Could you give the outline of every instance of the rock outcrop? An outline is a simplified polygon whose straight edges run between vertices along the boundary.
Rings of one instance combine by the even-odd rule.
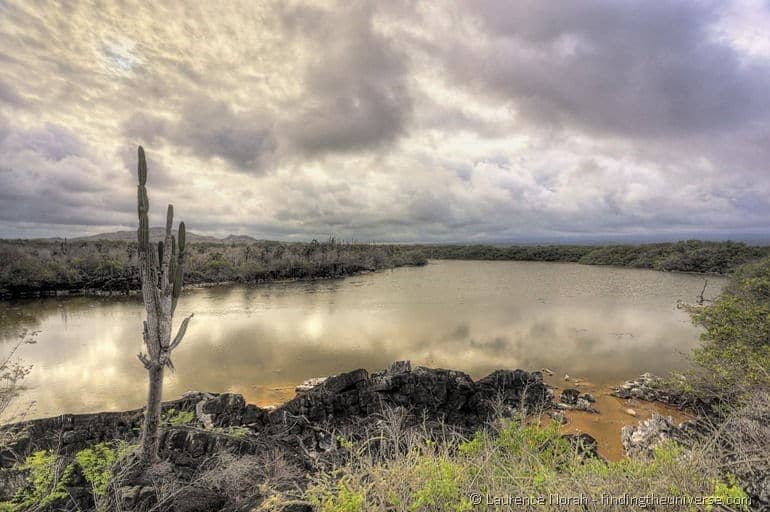
[[[556,407],[563,410],[576,410],[594,413],[599,413],[592,405],[595,401],[594,397],[588,393],[581,394],[579,390],[572,388],[568,388],[563,390],[559,398],[559,402],[555,404]]]
[[[621,385],[613,389],[612,395],[622,399],[639,399],[647,401],[655,401],[678,407],[684,406],[687,402],[686,398],[682,394],[663,385],[664,383],[663,379],[650,373],[645,373],[636,378],[625,382]]]
[[[123,412],[106,412],[91,414],[65,414],[54,417],[23,422],[0,427],[4,438],[9,439],[0,450],[0,468],[9,467],[21,458],[37,450],[55,450],[63,455],[70,455],[91,445],[116,439],[130,439],[137,436],[143,419],[143,410],[137,409]],[[186,412],[194,411],[196,405],[203,395],[199,393],[189,393],[180,399],[163,403],[162,409],[165,414],[170,410]]]
[[[594,437],[586,433],[577,433],[575,434],[566,434],[564,437],[574,446],[578,453],[587,458],[600,458],[598,451],[598,442]]]
[[[655,449],[667,441],[683,441],[689,437],[683,424],[676,425],[671,417],[653,413],[651,418],[641,421],[636,425],[624,426],[621,431],[621,440],[626,453],[630,456],[651,456]]]
[[[214,427],[247,426],[258,428],[266,423],[268,411],[251,404],[247,404],[241,395],[230,393],[216,394],[202,393],[200,399],[195,406],[196,417],[203,427],[209,429]]]
[[[330,377],[269,413],[270,424],[284,424],[299,416],[307,423],[341,426],[355,420],[372,416],[388,408],[403,408],[414,417],[441,420],[458,427],[475,427],[484,422],[500,405],[514,408],[523,407],[530,410],[537,408],[549,408],[551,404],[550,394],[539,373],[520,370],[498,370],[486,377],[475,382],[466,374],[460,371],[414,367],[408,361],[393,363],[388,369],[370,375],[362,369]]]
[[[186,413],[191,419],[188,424],[165,425],[160,436],[160,455],[167,467],[167,478],[182,482],[187,481],[200,465],[224,453],[240,455],[276,452],[291,465],[306,473],[315,469],[328,453],[333,453],[338,446],[337,431],[364,437],[389,410],[399,410],[406,425],[447,424],[459,430],[478,428],[490,417],[506,410],[546,410],[552,406],[552,395],[538,372],[531,373],[521,370],[499,370],[476,382],[461,371],[412,366],[408,361],[393,363],[387,370],[371,374],[361,369],[318,380],[291,400],[271,410],[247,404],[240,394],[188,392],[181,399],[162,404],[166,413]],[[95,443],[117,440],[136,442],[143,417],[142,409],[124,412],[72,415],[30,421],[3,427],[0,432],[14,437],[0,452],[0,472],[10,470],[14,464],[36,450],[52,450],[66,458]],[[118,489],[126,510],[140,510],[155,500],[152,488],[158,478],[142,473],[129,477]],[[204,493],[197,498],[178,498],[179,506],[174,505],[171,510],[206,510],[217,498],[189,485],[189,492]],[[2,481],[0,500],[10,498],[14,486]],[[88,497],[83,487],[71,489],[69,494]],[[88,509],[88,502],[80,502],[78,506]]]

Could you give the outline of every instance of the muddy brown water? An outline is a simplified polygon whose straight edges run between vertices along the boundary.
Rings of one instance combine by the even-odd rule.
[[[415,364],[461,369],[478,379],[496,368],[552,369],[558,378],[566,373],[592,383],[602,415],[572,414],[572,424],[598,433],[638,419],[618,415],[615,398],[603,396],[608,387],[646,371],[662,374],[688,365],[684,355],[697,343],[699,333],[684,312],[675,308],[677,300],[695,301],[703,285],[703,276],[573,264],[524,262],[433,261],[427,267],[398,269],[335,280],[205,288],[186,291],[178,303],[177,320],[192,312],[196,313],[184,341],[175,354],[176,373],[167,375],[165,395],[171,399],[190,389],[241,393],[254,404],[274,404],[292,397],[294,386],[312,377],[334,374],[355,368],[382,369],[394,360],[411,359]],[[144,371],[136,356],[141,347],[142,306],[137,297],[52,297],[0,302],[0,351],[9,349],[19,329],[40,330],[37,344],[24,346],[19,354],[34,367],[27,381],[29,388],[17,404],[35,403],[29,417],[107,410],[123,410],[141,406],[145,395]],[[706,296],[716,296],[726,280],[710,276]],[[609,455],[618,446],[602,448]]]
[[[547,377],[546,382],[554,387],[555,395],[558,399],[561,389],[576,388],[582,393],[590,393],[596,400],[592,405],[599,413],[580,411],[565,411],[568,422],[561,427],[562,433],[588,433],[597,440],[599,453],[608,460],[617,461],[625,456],[620,434],[623,427],[649,418],[655,413],[671,417],[677,424],[693,418],[686,412],[665,404],[635,399],[621,399],[611,395],[612,387],[604,385],[598,386],[593,383],[578,379],[573,379],[569,382],[552,377]],[[549,418],[542,421],[554,421]]]

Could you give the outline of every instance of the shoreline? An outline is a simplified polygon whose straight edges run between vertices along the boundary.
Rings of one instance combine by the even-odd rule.
[[[229,280],[225,281],[206,281],[183,285],[183,291],[206,288],[224,287],[238,285],[246,287],[257,287],[261,285],[303,282],[324,281],[382,272],[399,268],[417,268],[429,265],[431,261],[502,262],[568,264],[592,267],[604,267],[616,269],[643,270],[653,272],[681,274],[696,276],[720,278],[729,278],[729,273],[716,273],[674,270],[665,270],[621,265],[539,260],[488,259],[431,258],[425,264],[407,264],[389,267],[356,270],[336,276],[325,276],[267,279],[248,281]],[[65,297],[127,297],[138,296],[142,291],[138,288],[133,288],[126,290],[108,290],[96,288],[61,288],[49,290],[37,290],[14,294],[5,290],[0,290],[0,302],[9,301],[31,299]]]
[[[627,456],[620,437],[623,428],[636,425],[657,415],[671,418],[676,425],[696,419],[695,415],[681,407],[656,398],[650,399],[633,396],[620,397],[615,392],[623,387],[622,383],[597,385],[587,380],[578,378],[561,379],[538,371],[529,372],[518,370],[495,370],[490,376],[500,372],[520,372],[535,376],[535,380],[544,384],[551,396],[548,406],[537,412],[542,419],[561,422],[561,432],[565,435],[587,434],[595,441],[597,453],[608,461],[619,461]],[[175,404],[183,402],[191,396],[205,395],[210,396],[237,396],[246,407],[252,407],[267,415],[283,409],[304,396],[324,387],[330,381],[355,372],[369,373],[361,369],[330,376],[311,378],[300,384],[280,387],[287,393],[279,401],[270,403],[252,403],[239,393],[198,391],[187,391],[177,397],[164,401],[164,409],[173,408]],[[66,411],[56,415],[22,420],[0,425],[0,431],[37,424],[44,424],[65,420],[76,423],[81,419],[107,417],[142,416],[142,407],[123,410],[105,410],[71,413]],[[579,390],[582,396],[589,395],[593,401],[588,409],[564,403],[564,390]],[[462,375],[467,375],[460,370],[425,368],[430,371],[439,371]],[[412,365],[409,361],[393,363],[385,372],[400,364]],[[374,419],[374,415],[364,415],[366,420]],[[484,381],[488,376],[474,382]]]
[[[292,278],[268,279],[249,281],[239,281],[235,280],[221,281],[207,281],[196,283],[184,284],[182,291],[187,291],[197,289],[212,288],[239,285],[247,287],[255,287],[267,284],[281,284],[302,282],[325,281],[381,272],[398,268],[411,267],[420,267],[425,265],[416,265],[410,264],[393,267],[356,270],[342,275],[336,276],[300,277]],[[93,288],[63,288],[61,289],[32,291],[14,295],[4,290],[0,290],[0,302],[7,301],[46,298],[69,297],[132,297],[141,295],[141,289],[137,288],[122,291]]]

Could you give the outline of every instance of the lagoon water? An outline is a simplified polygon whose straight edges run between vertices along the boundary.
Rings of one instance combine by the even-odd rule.
[[[526,262],[432,261],[427,267],[398,269],[335,280],[205,288],[186,291],[179,302],[175,320],[194,312],[186,338],[174,354],[175,373],[166,376],[165,398],[174,398],[189,390],[241,392],[250,402],[269,405],[292,397],[294,386],[309,378],[360,368],[379,370],[395,360],[410,359],[416,364],[461,369],[478,378],[497,368],[552,369],[559,377],[566,373],[600,385],[616,383],[646,371],[661,373],[687,366],[685,355],[697,343],[699,334],[686,313],[675,308],[677,300],[695,302],[704,283],[703,276],[573,264]],[[35,401],[30,417],[142,407],[146,391],[145,371],[135,356],[141,349],[141,326],[144,310],[138,296],[128,297],[59,297],[0,302],[0,350],[9,350],[20,328],[39,331],[36,344],[23,346],[19,355],[33,367],[19,404]],[[706,297],[716,296],[726,280],[710,276]]]

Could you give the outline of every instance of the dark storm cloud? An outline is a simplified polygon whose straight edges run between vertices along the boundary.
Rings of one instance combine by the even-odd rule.
[[[303,81],[304,93],[286,122],[287,136],[300,150],[309,154],[339,151],[351,151],[381,146],[395,140],[404,130],[412,107],[412,103],[406,82],[407,76],[406,56],[399,52],[392,41],[378,32],[374,26],[375,4],[371,2],[345,5],[348,9],[325,9],[296,6],[284,9],[281,19],[290,37],[305,39],[317,54],[304,72]]]
[[[615,135],[680,137],[702,132],[714,132],[768,117],[770,110],[767,93],[770,88],[770,66],[767,61],[748,61],[726,42],[715,40],[711,30],[726,4],[722,2],[665,1],[657,2],[592,0],[581,2],[483,0],[465,5],[466,9],[480,20],[485,31],[486,44],[476,45],[457,39],[448,49],[447,64],[463,82],[474,84],[481,94],[492,93],[512,101],[518,111],[529,118],[548,123],[566,123]]]
[[[143,145],[147,146],[145,153],[148,169],[151,171],[148,176],[148,184],[152,187],[168,191],[172,190],[176,193],[184,182],[184,175],[169,167],[163,159],[160,159],[154,149],[153,141],[139,137],[136,141],[131,141],[125,144],[122,148],[117,151],[122,165],[120,170],[129,175],[132,182],[137,178],[138,156],[138,146]]]
[[[112,186],[123,181],[104,168],[103,162],[92,158],[85,144],[63,126],[47,125],[39,129],[21,130],[8,126],[8,121],[0,118],[0,201],[0,222],[8,222],[62,225],[96,225],[101,226],[128,220],[124,213],[130,206],[126,199],[115,195]]]
[[[160,140],[183,148],[193,154],[202,158],[220,157],[233,165],[235,169],[258,174],[264,172],[263,163],[276,149],[276,141],[272,131],[265,121],[267,117],[263,112],[252,112],[236,113],[227,103],[204,97],[197,97],[185,103],[178,118],[170,122],[154,115],[143,113],[135,114],[124,125],[125,133],[133,138],[150,143]]]

